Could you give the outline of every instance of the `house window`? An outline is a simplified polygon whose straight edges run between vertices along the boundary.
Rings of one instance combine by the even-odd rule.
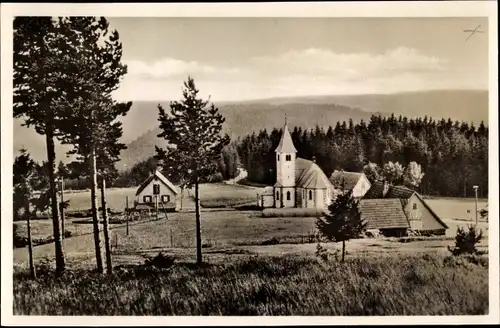
[[[143,202],[146,203],[151,203],[152,201],[152,196],[143,196]]]
[[[413,210],[416,210],[417,208],[417,204],[415,203],[413,203]]]
[[[309,193],[309,200],[312,200],[312,190],[310,190]]]
[[[276,194],[276,200],[279,200],[279,191],[277,191]]]
[[[161,199],[163,203],[167,203],[170,202],[170,195],[162,195]]]
[[[158,184],[154,184],[153,187],[153,194],[155,195],[159,195],[160,193],[160,185]]]
[[[291,199],[291,195],[290,191],[287,191],[287,200],[290,200]]]

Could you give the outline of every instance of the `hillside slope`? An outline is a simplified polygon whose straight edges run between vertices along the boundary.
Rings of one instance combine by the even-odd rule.
[[[372,114],[380,113],[385,116],[393,113],[397,116],[417,117],[450,118],[454,120],[473,122],[476,126],[482,121],[488,124],[488,91],[460,90],[442,90],[434,91],[412,92],[393,94],[338,96],[334,95],[320,96],[308,96],[266,99],[240,102],[214,102],[226,118],[225,131],[233,138],[262,129],[280,128],[283,124],[285,113],[290,125],[311,128],[317,124],[321,126],[327,126],[352,118],[355,123],[362,119],[368,120]],[[154,154],[154,145],[161,145],[162,141],[157,140],[158,128],[158,102],[136,101],[127,116],[121,119],[123,123],[123,140],[130,148],[122,153],[122,160],[118,167],[122,169]],[[37,161],[46,158],[44,137],[37,134],[32,130],[20,126],[20,119],[14,119],[14,156],[23,145]],[[67,161],[64,154],[70,147],[56,144],[57,158]],[[168,111],[169,101],[159,101]]]

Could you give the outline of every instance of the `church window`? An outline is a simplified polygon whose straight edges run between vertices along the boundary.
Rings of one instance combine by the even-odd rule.
[[[310,190],[309,193],[309,200],[312,200],[312,190]]]
[[[277,158],[278,162],[280,159],[280,155],[278,153]]]
[[[287,191],[287,200],[290,200],[291,199],[291,195],[290,191]]]
[[[279,200],[279,191],[277,191],[276,194],[276,199]]]
[[[286,155],[286,161],[291,161],[291,155]]]

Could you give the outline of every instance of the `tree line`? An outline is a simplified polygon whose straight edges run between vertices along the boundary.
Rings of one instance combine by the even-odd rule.
[[[334,170],[361,172],[369,166],[373,166],[379,171],[383,171],[384,166],[393,165],[390,170],[401,171],[399,177],[403,177],[402,167],[408,167],[411,162],[416,162],[423,174],[417,190],[423,194],[440,196],[467,197],[474,196],[473,185],[479,185],[479,196],[486,197],[488,193],[488,128],[482,121],[478,127],[472,124],[447,119],[435,120],[428,117],[412,119],[404,117],[373,115],[368,122],[362,120],[356,125],[352,120],[337,123],[334,127],[324,128],[317,126],[313,129],[304,129],[295,126],[291,133],[291,137],[298,152],[297,156],[315,161],[329,177]],[[262,130],[247,136],[239,140],[237,150],[242,165],[247,169],[249,180],[265,184],[274,184],[276,177],[275,150],[281,137],[282,129],[273,129],[272,131]],[[414,164],[409,167],[415,169]]]

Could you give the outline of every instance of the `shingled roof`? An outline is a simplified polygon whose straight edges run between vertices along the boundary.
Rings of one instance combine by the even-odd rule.
[[[390,186],[385,198],[392,198],[409,199],[415,192],[415,191],[404,186],[399,185],[397,186]]]
[[[367,224],[366,229],[383,229],[406,228],[410,228],[409,223],[403,209],[402,201],[398,199],[362,199],[359,204],[359,210],[362,218]]]
[[[382,181],[375,181],[371,186],[369,190],[367,191],[363,197],[363,199],[375,199],[384,198],[383,192],[384,188],[384,182]]]
[[[279,145],[278,146],[275,151],[277,153],[296,153],[297,151],[293,143],[288,127],[287,123],[285,123],[280,141]]]
[[[334,186],[336,188],[342,190],[352,190],[363,176],[363,173],[342,171],[335,170],[330,177],[330,181]]]

